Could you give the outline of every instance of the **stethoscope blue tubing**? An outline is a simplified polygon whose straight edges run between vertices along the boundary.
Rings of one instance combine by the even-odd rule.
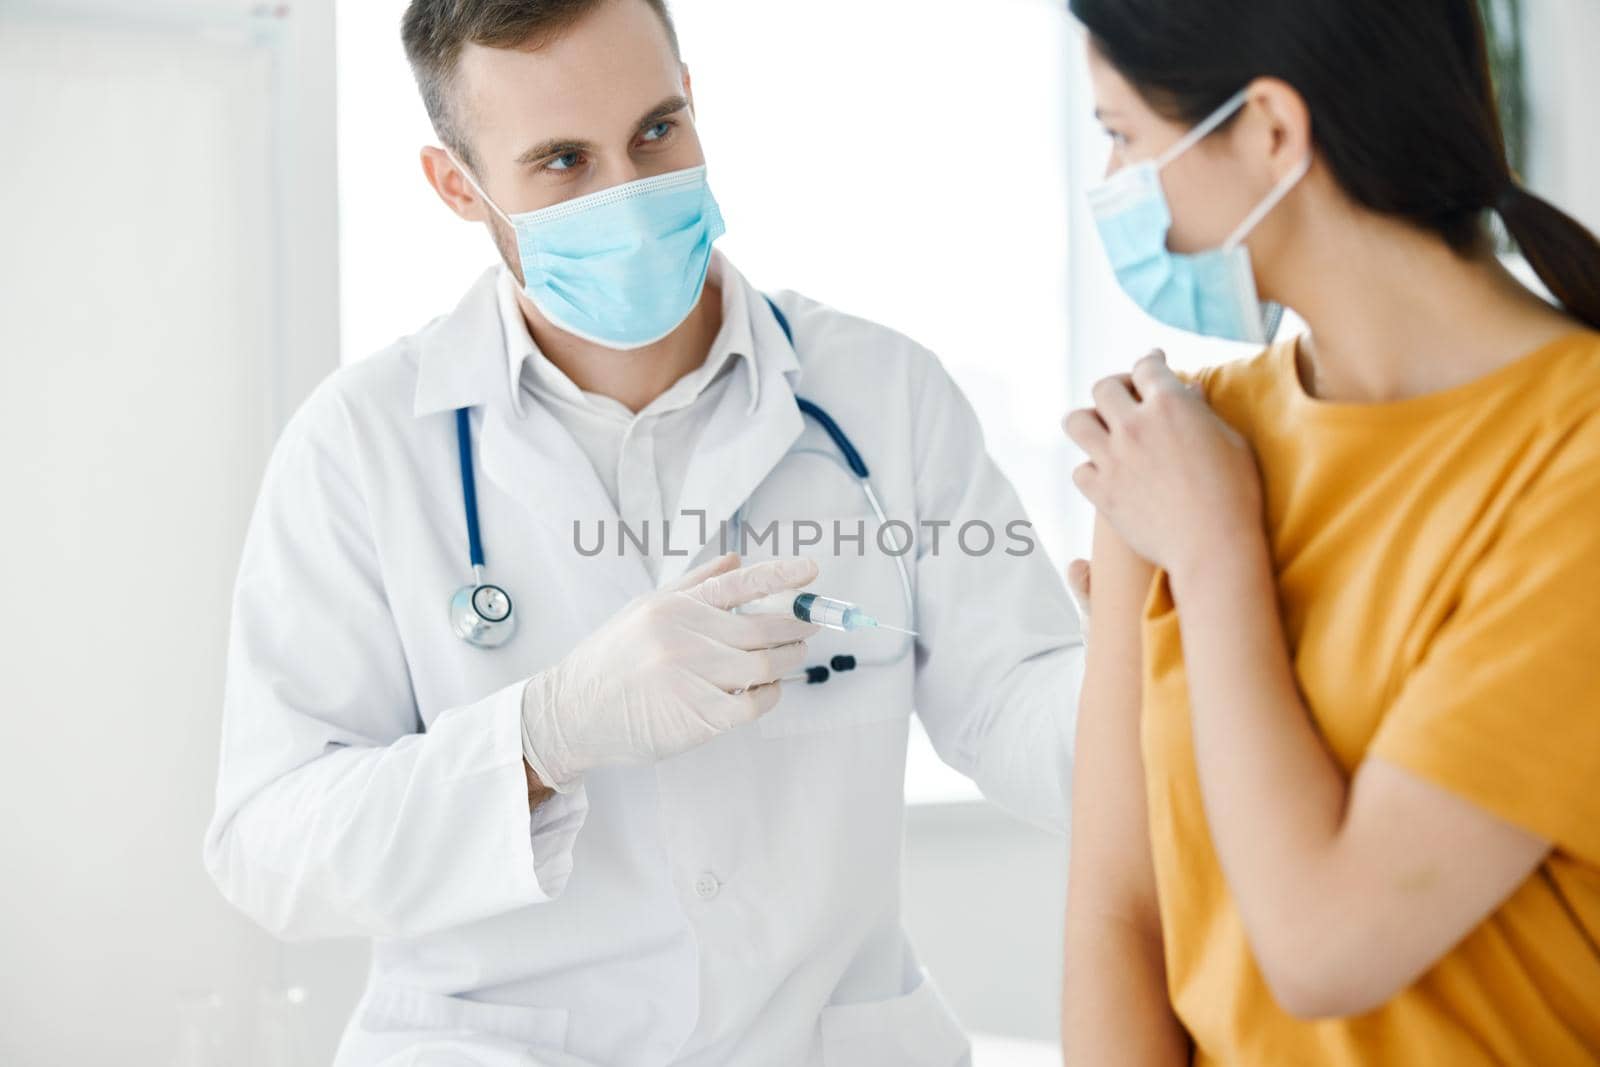
[[[470,430],[470,407],[456,410],[456,422],[458,446],[469,547],[470,561],[475,571],[484,566],[484,556],[480,530]]]
[[[819,424],[839,448],[852,472],[857,478],[865,480],[869,477],[868,467],[848,436],[833,418],[819,405],[807,399],[796,396],[796,403],[800,410]],[[789,320],[769,295],[766,301],[791,347],[795,347],[794,335]]]

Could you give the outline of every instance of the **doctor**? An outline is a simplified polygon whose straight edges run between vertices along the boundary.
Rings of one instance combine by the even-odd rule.
[[[504,262],[482,276],[451,314],[327,380],[292,419],[270,463],[244,551],[233,614],[218,795],[204,859],[228,899],[281,938],[372,937],[369,985],[347,1029],[335,1064],[548,1064],[955,1065],[968,1044],[908,945],[899,909],[904,762],[913,709],[944,759],[1018,816],[1059,827],[1084,654],[1068,593],[1027,533],[1018,499],[985,452],[975,415],[932,355],[900,335],[785,292],[770,303],[711,247],[722,228],[694,127],[690,80],[659,0],[414,0],[403,38],[442,148],[422,150],[425,175],[450,210],[488,229]],[[809,584],[921,635],[832,633],[793,619],[726,609]],[[869,470],[870,500],[830,420]]]

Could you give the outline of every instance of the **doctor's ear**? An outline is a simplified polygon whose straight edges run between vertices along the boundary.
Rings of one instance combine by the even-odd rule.
[[[1302,95],[1290,84],[1278,78],[1262,77],[1252,82],[1248,89],[1248,105],[1251,116],[1248,149],[1254,156],[1258,151],[1267,160],[1272,182],[1282,181],[1304,162],[1313,149],[1310,111]]]
[[[460,168],[445,149],[427,144],[420,151],[420,162],[427,181],[447,207],[464,221],[483,222],[488,218],[489,209]]]

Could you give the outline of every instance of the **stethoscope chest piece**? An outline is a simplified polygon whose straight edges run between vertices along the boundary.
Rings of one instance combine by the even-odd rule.
[[[503,645],[514,635],[516,628],[511,599],[504,589],[496,585],[484,583],[462,586],[451,598],[449,609],[452,629],[459,638],[479,648],[494,648]]]

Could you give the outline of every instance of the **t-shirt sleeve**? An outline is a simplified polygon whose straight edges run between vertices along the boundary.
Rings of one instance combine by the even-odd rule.
[[[1193,370],[1174,369],[1174,375],[1208,402],[1212,400],[1213,386],[1222,365],[1207,365]]]
[[[1211,367],[1203,367],[1196,370],[1174,369],[1174,375],[1187,385],[1198,388],[1204,391],[1205,381],[1213,371]]]
[[[1386,715],[1369,753],[1454,793],[1590,863],[1600,864],[1600,416],[1597,412],[1569,433],[1505,514],[1498,531],[1465,578],[1453,610],[1437,629]]]

